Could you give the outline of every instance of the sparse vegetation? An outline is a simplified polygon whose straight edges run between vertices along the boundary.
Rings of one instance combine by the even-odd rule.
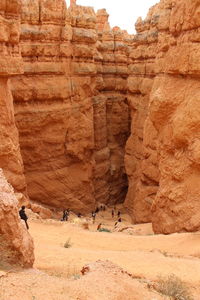
[[[68,238],[64,245],[64,248],[70,248],[72,246],[71,241],[71,240],[72,239]]]
[[[97,231],[102,232],[107,232],[111,233],[111,230],[110,230],[106,228],[101,228]]]
[[[193,300],[193,298],[190,293],[189,288],[186,283],[185,283],[179,278],[173,274],[167,277],[163,277],[159,278],[158,282],[155,287],[156,290],[160,293],[167,296],[172,297],[173,300]]]

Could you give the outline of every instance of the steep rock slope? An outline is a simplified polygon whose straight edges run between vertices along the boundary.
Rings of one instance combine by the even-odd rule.
[[[118,202],[123,202],[127,191],[127,180],[124,165],[124,161],[125,145],[130,131],[129,126],[130,121],[129,110],[127,102],[127,83],[128,73],[129,37],[126,32],[121,31],[118,27],[111,29],[108,20],[108,15],[105,9],[97,11],[97,29],[98,35],[97,50],[95,60],[97,67],[97,85],[98,95],[94,97],[94,117],[95,139],[95,159],[96,163],[95,174],[95,195],[97,199],[101,201],[105,199],[111,204]]]
[[[13,188],[9,185],[4,176],[2,169],[0,169],[0,259],[1,263],[9,263],[26,267],[32,267],[34,260],[34,251],[33,241],[26,228],[22,220],[20,220],[18,212],[18,202],[14,194]]]
[[[160,40],[156,61],[157,69],[157,76],[154,82],[151,97],[149,115],[158,133],[158,141],[157,149],[159,158],[160,180],[160,186],[152,208],[153,222],[154,231],[158,233],[168,233],[182,231],[195,231],[200,229],[200,222],[199,218],[200,202],[199,203],[200,193],[199,181],[200,175],[199,163],[200,155],[200,132],[199,128],[200,120],[199,89],[199,76],[200,72],[199,57],[199,30],[200,26],[199,11],[199,1],[196,0],[192,1],[181,0],[177,1],[161,1],[162,12],[169,11],[165,16],[165,21],[168,25],[167,30],[159,32]]]
[[[140,17],[136,24],[137,33],[134,38],[131,44],[129,59],[129,67],[130,75],[127,82],[128,94],[128,101],[131,114],[132,123],[131,124],[131,134],[127,142],[126,146],[125,161],[126,171],[129,178],[129,186],[125,204],[135,223],[144,222],[151,222],[151,205],[158,189],[159,175],[157,163],[156,142],[156,132],[152,125],[151,121],[147,119],[150,94],[155,75],[155,62],[158,39],[158,24],[157,17],[158,11],[153,7],[144,21]]]
[[[85,42],[92,44],[96,42],[96,33],[91,29],[77,28],[76,17],[72,20],[65,6],[65,1],[23,1],[21,44],[25,71],[24,75],[17,78],[13,81],[13,94],[15,102],[15,115],[20,137],[20,146],[25,168],[25,172],[29,196],[34,201],[62,208],[69,207],[75,210],[85,210],[94,203],[92,180],[93,159],[92,155],[93,143],[93,116],[91,96],[92,92],[92,76],[95,72],[95,66],[91,64],[84,64],[75,58],[82,55],[76,54],[82,50],[75,46],[80,39],[83,46]]]
[[[109,67],[103,64],[103,48],[102,38],[106,41],[107,27],[97,31],[98,15],[96,16],[93,9],[76,5],[75,1],[72,1],[70,8],[66,9],[65,1],[37,1],[23,0],[22,21],[21,45],[25,71],[24,75],[19,76],[12,81],[12,87],[15,106],[15,116],[20,138],[20,146],[25,168],[25,175],[31,200],[52,206],[62,208],[68,207],[76,211],[86,212],[94,208],[96,202],[110,203],[124,200],[127,184],[123,161],[125,144],[129,131],[128,121],[129,117],[128,106],[125,102],[126,97],[120,93],[126,93],[123,80],[123,86],[114,94],[104,95],[104,91],[115,90],[115,86],[108,89],[109,82],[120,80],[121,73],[127,78],[127,69],[116,67],[119,63],[115,58],[120,51],[115,45],[114,36],[119,35],[108,29],[108,40],[112,46],[111,53],[112,60]],[[123,50],[123,42],[119,45]],[[114,75],[111,70],[115,70]]]
[[[7,0],[0,3],[0,28],[1,26],[0,35],[0,109],[1,113],[0,122],[0,138],[1,142],[0,147],[0,167],[4,169],[4,172],[7,179],[13,186],[17,192],[23,192],[26,196],[26,186],[23,168],[23,164],[20,152],[18,133],[15,123],[13,104],[13,100],[11,92],[9,78],[14,75],[23,73],[23,63],[21,58],[19,45],[20,29],[20,16],[21,2],[18,0]]]

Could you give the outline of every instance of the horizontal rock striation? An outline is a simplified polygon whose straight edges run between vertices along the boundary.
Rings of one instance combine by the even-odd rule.
[[[199,129],[198,103],[199,75],[199,1],[175,0],[162,0],[150,10],[145,20],[139,18],[136,24],[137,35],[131,36],[117,27],[110,29],[107,12],[103,9],[95,13],[91,7],[77,6],[75,0],[71,0],[71,5],[67,10],[65,0],[13,0],[0,3],[0,20],[2,28],[0,36],[0,50],[2,54],[0,61],[0,101],[2,116],[0,123],[0,131],[2,143],[0,149],[0,165],[3,169],[8,180],[14,187],[16,192],[26,194],[26,183],[28,187],[28,194],[36,208],[38,203],[57,208],[70,208],[77,212],[89,212],[99,203],[113,204],[123,202],[127,191],[127,175],[129,184],[125,204],[135,222],[152,222],[155,233],[166,233],[198,230],[200,226],[198,214],[199,208]],[[14,99],[14,109],[10,89],[9,76],[14,76],[12,83],[12,92]],[[21,37],[19,34],[21,13]]]
[[[69,9],[66,8],[65,1],[37,1],[23,0],[21,16],[21,46],[24,65],[24,74],[16,77],[12,82],[16,123],[19,131],[21,152],[24,164],[28,193],[32,201],[55,207],[64,208],[68,207],[77,212],[87,212],[94,208],[97,202],[112,203],[124,200],[127,187],[127,181],[124,166],[124,148],[129,132],[129,113],[126,101],[126,93],[127,63],[125,54],[119,52],[126,52],[127,45],[123,47],[124,41],[118,42],[114,40],[119,35],[121,40],[122,32],[118,33],[106,28],[98,29],[99,17],[92,8],[78,6],[73,0]],[[108,43],[112,44],[110,54],[106,49]],[[113,87],[112,81],[116,82]],[[120,79],[122,75],[124,79]]]
[[[13,186],[16,192],[22,192],[26,196],[26,184],[24,174],[23,163],[20,152],[18,133],[15,123],[13,103],[13,99],[11,93],[9,77],[24,73],[23,72],[23,64],[20,52],[19,44],[20,30],[20,13],[21,5],[19,0],[7,0],[0,3],[0,28],[1,26],[0,35],[0,109],[1,113],[0,124],[0,138],[1,142],[0,147],[0,167],[3,168],[6,178]]]

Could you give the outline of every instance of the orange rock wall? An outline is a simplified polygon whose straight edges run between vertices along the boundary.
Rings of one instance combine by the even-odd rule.
[[[21,4],[19,0],[7,0],[5,1],[1,1],[0,6],[0,109],[1,113],[0,124],[0,138],[1,142],[0,149],[0,167],[3,168],[7,179],[13,186],[17,192],[22,192],[26,195],[26,186],[23,167],[23,164],[20,152],[18,133],[15,123],[13,104],[13,100],[10,87],[10,77],[23,73],[23,64],[19,48],[20,26],[20,14]]]
[[[116,60],[117,55],[122,56],[124,40],[117,45],[117,34],[122,41],[123,35],[119,30],[115,33],[110,29],[97,29],[97,25],[100,21],[92,8],[78,6],[74,3],[66,10],[65,1],[43,1],[22,0],[21,46],[25,73],[12,80],[12,88],[15,106],[15,116],[20,138],[20,146],[24,164],[28,193],[32,201],[62,208],[68,207],[76,211],[86,212],[94,208],[96,202],[111,203],[124,200],[127,187],[127,181],[124,166],[124,148],[129,132],[129,113],[126,101],[126,91],[127,65],[126,58],[124,54],[125,63]],[[110,43],[111,49],[109,54],[106,43]],[[125,78],[120,80],[121,75]]]
[[[156,233],[167,233],[199,230],[200,226],[199,215],[199,200],[200,192],[198,183],[199,179],[199,131],[198,127],[200,119],[198,100],[199,53],[198,49],[199,37],[199,2],[182,0],[161,0],[159,4],[153,7],[144,21],[139,19],[136,25],[137,34],[133,43],[133,50],[130,56],[133,60],[134,76],[130,75],[128,87],[131,94],[128,98],[131,109],[132,119],[131,135],[127,143],[125,160],[127,173],[129,177],[129,189],[126,200],[126,205],[131,213],[135,222],[144,222],[152,220],[153,228]]]
[[[128,101],[131,113],[131,117],[132,121],[131,126],[131,134],[127,142],[125,158],[126,171],[129,178],[129,186],[125,204],[135,223],[151,221],[151,205],[158,189],[159,175],[157,163],[156,142],[156,132],[152,125],[152,124],[148,117],[149,98],[155,75],[155,62],[158,40],[157,13],[152,7],[144,22],[140,17],[136,24],[137,33],[134,38],[131,44],[131,48],[129,58],[129,69],[130,75],[127,82],[128,94]]]
[[[143,21],[139,18],[136,26],[137,34],[131,37],[117,27],[111,29],[108,22],[108,16],[105,10],[99,10],[96,15],[92,8],[77,6],[75,0],[71,0],[71,7],[67,10],[64,0],[22,0],[20,45],[24,64],[24,75],[19,45],[19,25],[20,1],[14,0],[8,3],[4,0],[0,6],[2,33],[0,45],[2,54],[0,61],[1,67],[0,80],[2,116],[0,130],[3,142],[0,151],[0,166],[17,191],[26,193],[26,183],[28,187],[28,194],[32,201],[61,208],[68,207],[76,211],[87,212],[94,208],[97,202],[112,203],[123,202],[127,188],[127,174],[129,182],[129,188],[125,203],[135,222],[148,222],[152,220],[154,231],[164,233],[197,230],[200,225],[198,216],[199,206],[199,190],[198,186],[199,170],[198,90],[199,62],[198,49],[199,37],[199,1],[173,0],[162,0],[150,10],[147,18]],[[12,92],[14,99],[14,113],[12,105],[12,97],[8,78],[13,75],[18,75],[12,79]],[[23,162],[25,167],[26,182],[23,173]],[[19,132],[19,141],[15,122]]]
[[[199,166],[200,150],[200,132],[199,128],[200,120],[199,89],[199,76],[200,72],[199,57],[199,31],[200,27],[199,10],[200,6],[199,1],[178,0],[180,1],[161,1],[160,6],[162,14],[165,18],[166,29],[159,28],[159,44],[156,62],[157,75],[153,85],[150,101],[149,116],[154,126],[158,133],[157,148],[159,160],[160,178],[159,189],[152,208],[152,218],[154,231],[157,233],[167,233],[183,231],[195,231],[200,229],[200,221],[199,217],[200,205],[200,188],[199,184],[200,172]]]
[[[113,204],[117,202],[123,202],[127,191],[127,180],[124,165],[124,160],[125,146],[130,130],[130,121],[129,110],[127,100],[127,92],[128,64],[129,47],[128,42],[128,35],[118,28],[111,29],[108,20],[108,15],[104,9],[97,11],[97,27],[98,35],[97,50],[95,60],[97,67],[97,86],[98,94],[93,98],[94,104],[94,114],[95,118],[94,122],[95,130],[95,160],[96,164],[95,171],[95,196],[98,201]]]

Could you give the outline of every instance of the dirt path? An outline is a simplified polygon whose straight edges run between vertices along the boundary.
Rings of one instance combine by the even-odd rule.
[[[199,288],[200,284],[200,233],[188,233],[168,235],[168,236],[152,234],[151,224],[138,225],[134,226],[134,230],[138,235],[118,232],[113,232],[109,233],[96,231],[97,223],[102,222],[106,228],[113,228],[114,221],[110,216],[110,212],[106,212],[105,214],[101,213],[98,217],[95,225],[90,224],[90,230],[85,230],[79,225],[68,222],[52,221],[30,221],[30,232],[34,239],[35,247],[35,254],[36,258],[34,268],[37,269],[24,272],[19,272],[8,274],[4,283],[4,287],[0,288],[4,293],[2,300],[18,300],[16,293],[13,287],[13,298],[6,298],[5,289],[9,288],[10,293],[12,289],[11,281],[20,284],[22,294],[23,288],[28,286],[29,293],[24,300],[31,300],[44,299],[38,297],[38,291],[41,287],[41,277],[46,286],[53,284],[51,291],[52,296],[57,290],[62,291],[66,285],[66,279],[73,277],[80,276],[80,271],[83,265],[100,260],[108,260],[121,267],[136,277],[156,281],[161,276],[167,276],[170,274],[174,274],[192,286],[195,297],[194,300],[200,300],[200,292]],[[123,222],[122,226],[130,226],[130,221],[127,215],[123,215]],[[63,299],[67,300],[66,293],[62,294],[66,297],[62,298],[61,291],[59,298],[48,297],[47,289],[44,295],[50,299]],[[71,248],[65,248],[64,243],[70,238]],[[84,300],[87,298],[79,298]]]

